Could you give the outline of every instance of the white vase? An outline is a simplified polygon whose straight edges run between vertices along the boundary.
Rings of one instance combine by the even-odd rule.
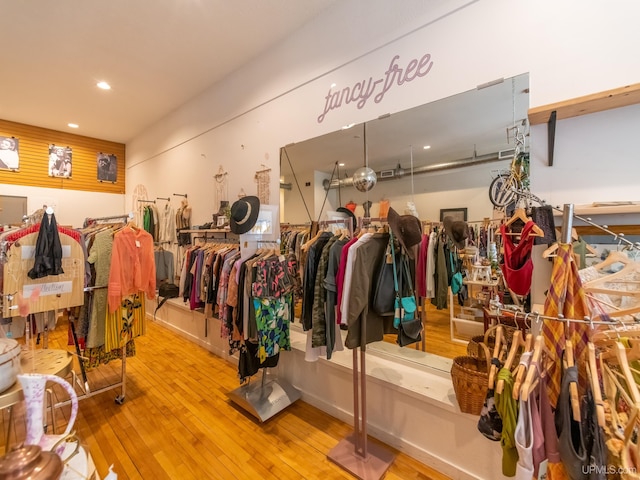
[[[21,374],[17,376],[22,386],[27,414],[27,432],[25,442],[26,445],[38,445],[45,451],[50,451],[58,441],[66,437],[71,432],[77,415],[78,407],[78,403],[77,396],[71,384],[58,376],[33,373]],[[44,432],[44,405],[46,382],[49,381],[60,384],[69,395],[72,407],[70,417],[65,432],[60,435],[46,435]],[[64,443],[57,450],[58,455],[61,455],[64,448]]]

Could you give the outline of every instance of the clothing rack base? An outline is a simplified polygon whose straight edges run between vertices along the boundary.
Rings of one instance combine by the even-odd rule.
[[[286,408],[297,400],[301,398],[301,392],[283,379],[273,378],[267,379],[266,369],[263,369],[261,382],[251,382],[236,389],[231,392],[227,393],[228,398],[262,422],[264,422]]]
[[[381,479],[389,468],[394,460],[395,456],[392,452],[383,447],[373,443],[369,443],[366,457],[361,456],[356,450],[355,434],[352,434],[340,441],[328,454],[329,459],[361,480],[366,480]]]
[[[327,455],[329,459],[361,480],[379,480],[383,477],[395,458],[395,454],[384,447],[376,444],[369,444],[367,433],[366,382],[366,344],[353,349],[353,368],[354,406],[354,432],[339,442]],[[362,325],[361,338],[366,338],[366,326]]]

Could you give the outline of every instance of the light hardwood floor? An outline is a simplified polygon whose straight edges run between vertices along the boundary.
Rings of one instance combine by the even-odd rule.
[[[111,390],[81,401],[75,429],[92,455],[101,478],[105,476],[111,463],[120,480],[133,479],[346,479],[353,477],[326,458],[328,451],[352,431],[352,427],[301,401],[295,403],[279,414],[262,424],[229,401],[225,394],[238,386],[236,367],[204,349],[149,321],[147,335],[136,339],[137,356],[127,359],[126,399],[122,406],[113,402],[120,389]],[[385,478],[392,480],[443,480],[447,477],[397,451],[397,456]],[[121,362],[115,361],[90,372],[90,381],[94,390],[118,381]],[[61,319],[50,336],[49,347],[73,350],[67,343],[67,324]],[[24,437],[24,408],[18,405],[16,411],[16,429],[10,440],[14,444]],[[70,408],[64,407],[57,411],[58,431],[62,431]],[[6,429],[8,416],[4,411],[2,424]]]

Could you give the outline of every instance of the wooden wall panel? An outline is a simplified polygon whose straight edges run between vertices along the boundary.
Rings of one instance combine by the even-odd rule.
[[[113,142],[12,122],[0,119],[0,136],[19,138],[19,146],[20,164],[19,171],[0,170],[0,184],[9,184],[121,194],[125,194],[125,144]],[[48,172],[49,144],[72,148],[72,178],[49,177]],[[97,181],[97,156],[99,152],[116,155],[118,168],[116,183]]]

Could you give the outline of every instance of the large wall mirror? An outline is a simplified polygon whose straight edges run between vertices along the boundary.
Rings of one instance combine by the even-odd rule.
[[[442,212],[456,212],[470,221],[480,220],[494,215],[488,192],[492,177],[508,167],[515,148],[514,130],[526,131],[529,102],[529,75],[523,74],[511,78],[490,82],[473,90],[356,125],[345,125],[341,130],[283,147],[281,153],[281,223],[300,228],[312,221],[327,219],[327,213],[349,204],[357,217],[379,217],[380,207],[388,203],[400,214],[409,213],[413,204],[420,219],[426,222],[440,222]],[[392,337],[371,345],[369,351],[383,353],[448,369],[449,363],[438,363],[438,357],[452,358],[465,352],[465,346],[451,341],[448,309],[438,310],[427,302],[426,325],[426,352],[418,351],[413,347],[397,348]],[[370,190],[362,193],[354,187],[352,178],[355,171],[366,165],[377,173],[377,184]]]

